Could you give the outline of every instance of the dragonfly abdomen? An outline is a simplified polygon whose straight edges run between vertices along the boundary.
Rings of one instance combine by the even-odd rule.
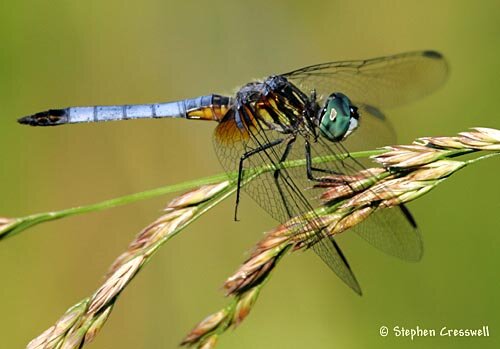
[[[34,126],[55,126],[65,124],[123,120],[136,119],[161,118],[179,118],[196,119],[220,121],[230,107],[231,99],[220,95],[207,95],[190,99],[161,103],[129,105],[96,106],[76,107],[71,107],[63,109],[52,109],[24,117],[18,120],[19,123]]]

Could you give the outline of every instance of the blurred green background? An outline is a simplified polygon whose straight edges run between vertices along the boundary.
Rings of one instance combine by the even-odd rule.
[[[38,1],[18,0],[0,5],[0,145],[3,154],[0,171],[0,216],[12,217],[91,202],[222,172],[210,143],[215,124],[182,120],[144,121],[49,128],[29,128],[16,125],[15,118],[53,107],[94,104],[142,103],[171,100],[215,92],[229,93],[250,79],[324,61],[372,57],[419,49],[434,49],[443,52],[450,61],[452,75],[444,88],[420,102],[387,112],[402,142],[409,142],[416,136],[451,135],[473,126],[500,127],[497,102],[500,89],[500,3],[496,1],[256,1],[248,2],[222,1]],[[220,348],[438,348],[500,347],[499,220],[498,159],[492,159],[463,170],[433,192],[410,205],[425,237],[425,254],[421,263],[409,264],[379,252],[356,237],[345,235],[341,242],[365,293],[360,298],[344,285],[310,252],[288,256],[276,271],[248,320],[236,331],[225,334],[219,344]],[[92,348],[174,348],[195,323],[227,303],[219,287],[243,260],[252,246],[275,222],[245,195],[238,223],[233,222],[233,198],[222,204],[163,247],[126,290]],[[169,196],[120,208],[44,224],[0,243],[0,310],[0,348],[19,348],[48,327],[69,307],[95,290],[113,259],[124,250],[137,231],[159,216]],[[381,338],[378,333],[381,325],[432,328],[468,328],[489,325],[491,338]]]

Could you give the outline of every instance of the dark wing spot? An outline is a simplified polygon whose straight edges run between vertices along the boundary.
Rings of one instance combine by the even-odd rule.
[[[440,53],[436,51],[428,50],[430,51],[423,51],[422,55],[429,58],[438,59],[443,59],[443,55]]]

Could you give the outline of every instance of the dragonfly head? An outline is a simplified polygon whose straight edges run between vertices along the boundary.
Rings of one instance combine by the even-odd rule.
[[[326,100],[325,105],[320,114],[320,122],[319,126],[321,135],[333,142],[341,141],[350,135],[359,125],[359,115],[357,111],[357,107],[353,105],[348,97],[341,93],[337,92],[330,95]]]

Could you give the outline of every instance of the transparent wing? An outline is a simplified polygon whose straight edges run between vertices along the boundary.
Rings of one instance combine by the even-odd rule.
[[[235,119],[236,110],[231,109],[216,129],[214,140],[217,155],[224,169],[229,172],[237,171],[241,155],[258,150],[269,144],[276,144],[252,155],[244,163],[244,169],[270,164],[279,164],[283,159],[284,154],[288,154],[286,160],[305,159],[305,140],[300,136],[293,140],[287,135],[252,122],[252,115],[239,115],[238,120],[245,120],[245,124]],[[308,181],[305,167],[281,169],[278,177],[273,173],[266,173],[251,182],[243,189],[272,216],[280,222],[285,222],[290,218],[312,210],[319,205],[320,189],[312,189],[314,182]],[[401,210],[386,209],[379,211],[354,230],[373,245],[387,253],[408,260],[417,260],[422,253],[421,240],[416,227]],[[349,149],[362,148],[361,144],[373,146],[379,146],[392,142],[395,137],[394,131],[377,108],[363,104],[360,108],[361,116],[365,118],[360,129],[348,139],[346,143]],[[326,238],[327,232],[318,228],[319,242],[312,248],[330,268],[348,285],[356,292],[361,294],[361,289],[344,255],[334,240]],[[353,174],[372,165],[349,157],[343,161],[335,161],[317,166],[319,170],[348,174]],[[347,152],[344,144],[327,142],[321,140],[311,145],[312,157],[338,154]]]
[[[325,63],[306,67],[283,74],[286,78],[300,88],[307,94],[315,89],[321,102],[333,92],[342,92],[355,102],[369,105],[379,108],[393,107],[411,102],[431,93],[445,82],[448,71],[448,67],[445,59],[440,53],[433,51],[418,51],[365,60],[334,62]]]
[[[383,209],[377,211],[371,215],[364,221],[349,230],[354,232],[378,249],[388,254],[402,259],[408,261],[417,261],[421,259],[423,252],[423,245],[421,235],[417,228],[416,223],[411,214],[405,206],[393,208]],[[366,158],[363,162],[358,159],[347,158],[335,167],[330,164],[322,166],[323,169],[332,169],[337,172],[345,174],[354,174],[359,171],[371,167]],[[312,156],[321,156],[318,154],[346,153],[345,147],[341,144],[337,144],[321,142],[314,147]]]
[[[423,242],[420,234],[413,219],[407,216],[409,213],[405,206],[401,206],[386,209],[376,212],[365,221],[351,229],[372,245],[382,251],[388,254],[410,262],[416,262],[422,259],[423,251]]]
[[[234,110],[230,110],[226,116],[216,128],[214,142],[216,153],[224,169],[228,172],[237,171],[241,155],[283,138],[283,142],[273,147],[257,153],[246,160],[243,168],[253,168],[268,164],[278,164],[289,147],[287,160],[304,159],[305,155],[303,139],[299,138],[291,145],[285,135],[272,130],[239,128],[234,120]],[[304,189],[313,186],[307,180],[305,167],[282,169],[276,179],[274,173],[266,173],[253,180],[244,187],[245,191],[264,209],[273,217],[280,222],[284,222],[293,217],[312,210],[317,206],[319,193]],[[318,234],[318,241],[312,248],[336,275],[357,293],[361,295],[361,289],[344,255],[335,240],[326,237],[326,232],[318,227],[316,234]]]
[[[420,261],[423,254],[423,241],[415,221],[406,207],[402,206],[398,208],[384,209],[376,212],[363,222],[351,228],[351,230],[378,249],[388,254],[410,262]],[[389,144],[396,144],[396,134],[391,124],[377,108],[366,105],[359,105],[359,111],[362,121],[359,128],[347,140],[342,143],[342,147],[324,144],[320,147],[329,147],[331,150],[322,150],[321,153],[340,151],[344,148],[350,151],[369,149]],[[361,170],[362,167],[369,168],[375,164],[369,159],[359,159],[359,164],[347,159],[344,171],[348,173]]]
[[[320,242],[312,246],[313,251],[322,259],[329,268],[333,270],[340,279],[359,295],[362,295],[362,290],[347,260],[342,251],[333,237],[324,237]],[[322,232],[322,234],[326,234],[326,232]]]

